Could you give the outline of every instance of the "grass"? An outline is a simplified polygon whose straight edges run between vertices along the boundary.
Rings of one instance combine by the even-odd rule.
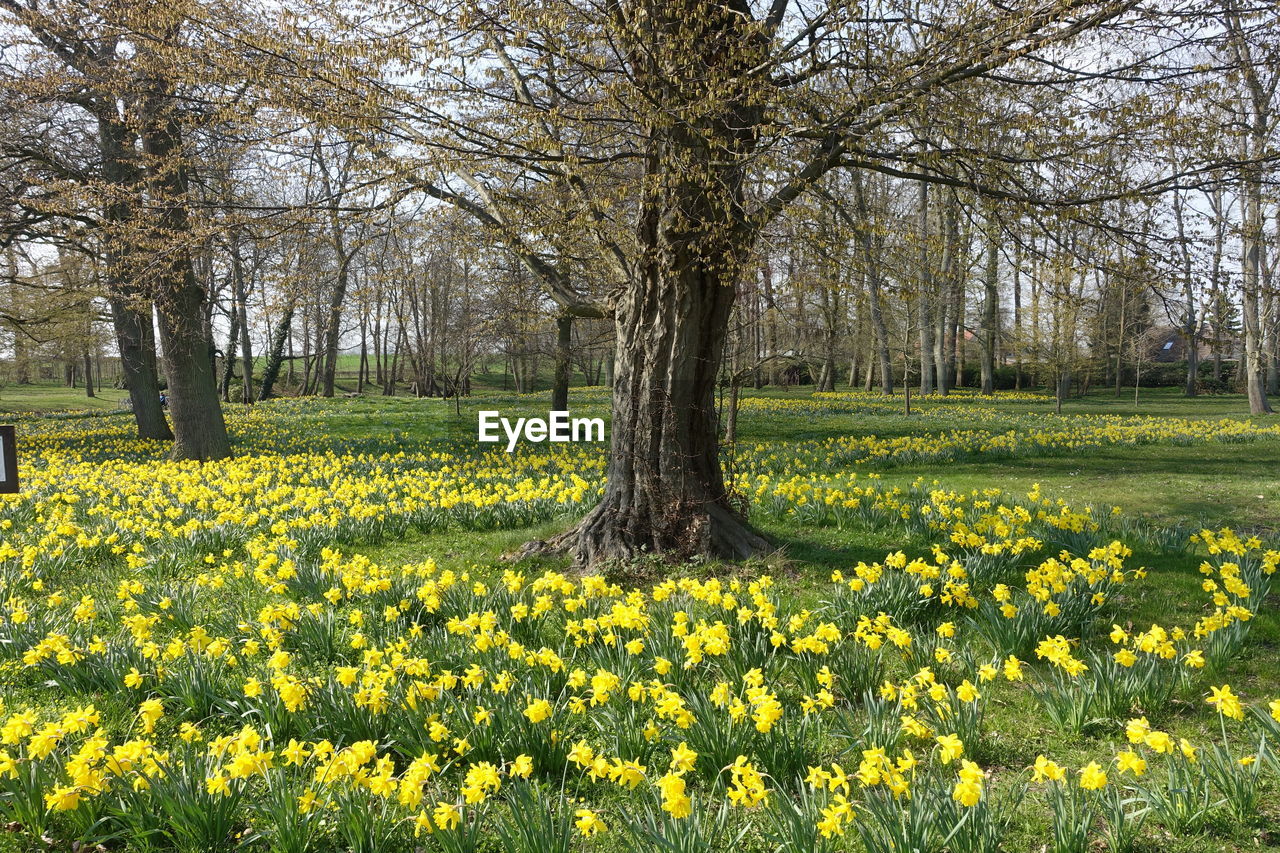
[[[95,398],[86,397],[83,387],[70,389],[61,383],[41,382],[28,385],[16,385],[11,383],[0,385],[0,413],[35,412],[55,412],[73,410],[111,411],[119,409],[121,402],[128,396],[125,391],[109,387],[95,388]]]

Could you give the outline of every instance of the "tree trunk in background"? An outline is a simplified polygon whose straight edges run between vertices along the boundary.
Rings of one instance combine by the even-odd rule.
[[[936,390],[944,396],[948,394],[953,384],[955,361],[955,320],[959,306],[955,303],[953,282],[957,276],[958,228],[959,202],[955,192],[948,192],[945,199],[941,239],[942,243],[942,254],[937,285],[934,324],[934,358]]]
[[[1263,327],[1259,309],[1264,261],[1263,231],[1262,226],[1263,208],[1261,176],[1251,174],[1244,183],[1242,195],[1243,216],[1241,237],[1243,254],[1242,297],[1242,316],[1245,335],[1244,376],[1251,414],[1267,414],[1273,411],[1267,400],[1263,372]]]
[[[292,321],[295,313],[295,301],[291,298],[285,308],[283,315],[273,331],[262,376],[259,399],[265,400],[271,397],[283,362],[286,345],[291,336]]]
[[[173,436],[160,403],[160,385],[151,302],[143,293],[138,280],[142,265],[127,248],[126,235],[133,227],[133,200],[137,198],[139,177],[130,159],[129,132],[110,116],[100,115],[98,119],[99,143],[104,181],[122,189],[104,209],[106,236],[104,240],[105,277],[114,333],[119,351],[122,374],[140,439],[170,441]]]
[[[767,332],[768,384],[776,387],[781,384],[779,375],[780,365],[778,358],[779,339],[776,298],[773,286],[772,265],[771,259],[766,255],[762,268],[762,280],[765,311],[765,324]]]
[[[836,316],[838,304],[833,305],[834,296],[828,286],[820,286],[821,307],[825,325],[823,331],[823,362],[816,390],[820,392],[834,392],[837,368],[836,361],[836,344],[838,332]],[[857,368],[851,366],[851,373]]]
[[[880,262],[871,230],[867,225],[871,216],[864,189],[861,170],[855,170],[853,174],[856,208],[858,215],[856,223],[851,217],[846,216],[846,221],[853,225],[861,247],[868,288],[869,311],[875,339],[875,347],[878,358],[881,390],[884,395],[893,395],[893,372],[887,327],[884,318],[881,287]]]
[[[1226,212],[1222,197],[1222,191],[1219,187],[1209,195],[1214,216],[1214,238],[1211,263],[1210,286],[1210,309],[1212,316],[1213,330],[1211,340],[1211,353],[1213,361],[1212,376],[1215,383],[1221,382],[1223,354],[1222,349],[1222,337],[1225,306],[1222,282],[1222,270],[1226,237]]]
[[[922,181],[918,185],[918,228],[917,239],[919,243],[917,280],[919,313],[918,320],[919,333],[920,393],[924,395],[933,393],[935,372],[934,357],[934,334],[932,296],[933,279],[930,266],[928,184]]]
[[[13,358],[13,380],[16,385],[31,385],[30,372],[30,364],[27,352],[26,334],[18,324],[14,324],[12,348]],[[14,245],[12,241],[6,248],[5,253],[10,283],[9,288],[9,295],[10,304],[15,306],[19,304],[19,288],[18,281],[19,269]]]
[[[999,232],[992,215],[988,211],[986,265],[983,283],[984,287],[983,319],[981,333],[982,352],[981,371],[981,394],[986,395],[994,395],[994,381],[997,328],[999,313]]]
[[[1274,89],[1268,90],[1258,72],[1260,65],[1254,62],[1249,43],[1243,34],[1239,16],[1233,12],[1225,16],[1238,70],[1243,80],[1246,96],[1239,100],[1239,122],[1248,132],[1240,137],[1242,162],[1248,164],[1241,171],[1241,226],[1242,270],[1241,293],[1245,346],[1243,370],[1251,415],[1268,414],[1273,411],[1267,399],[1263,373],[1264,344],[1267,318],[1259,313],[1265,281],[1264,186],[1266,176],[1261,162],[1251,162],[1263,157],[1268,147],[1268,133],[1271,128],[1271,100]]]
[[[186,205],[188,181],[177,118],[168,111],[163,93],[160,104],[151,103],[152,111],[142,133],[143,150],[147,158],[152,204],[158,208],[151,231],[162,254],[155,259],[154,295],[166,365],[174,441],[171,458],[175,460],[215,460],[232,455],[209,356],[211,345],[204,320],[206,293],[196,278],[189,249],[184,243],[190,230]]]
[[[363,394],[368,374],[368,315],[367,306],[362,306],[360,322],[360,342],[359,359],[357,373],[357,394]]]
[[[247,310],[247,302],[250,289],[245,273],[240,241],[241,235],[238,229],[232,236],[232,267],[236,312],[236,322],[239,332],[239,341],[233,336],[225,355],[228,363],[235,363],[236,345],[239,345],[242,374],[242,402],[247,405],[254,403],[253,382],[253,362]]]
[[[1181,259],[1181,268],[1184,302],[1181,333],[1184,341],[1187,366],[1184,383],[1184,395],[1192,398],[1198,394],[1198,382],[1199,360],[1197,333],[1198,318],[1194,298],[1194,286],[1191,250],[1186,236],[1183,200],[1175,190],[1172,202]]]
[[[1012,274],[1013,281],[1014,319],[1013,338],[1015,342],[1015,390],[1021,390],[1023,386],[1023,354],[1024,344],[1023,337],[1022,316],[1021,261],[1021,247],[1015,244]]]
[[[1264,295],[1263,304],[1263,349],[1266,354],[1266,388],[1268,396],[1280,393],[1280,319],[1276,293],[1271,284],[1272,270],[1265,278],[1263,286]]]
[[[251,405],[255,401],[253,381],[253,359],[247,315],[246,299],[242,299],[239,304],[240,346],[240,356],[242,364],[242,402],[247,405]],[[229,352],[228,357],[232,357]]]
[[[322,397],[333,397],[335,392],[335,383],[341,328],[341,312],[348,284],[350,256],[343,253],[340,234],[335,237],[335,245],[339,252],[340,261],[336,281],[331,293],[324,329],[323,349]]]
[[[234,355],[240,336],[239,288],[233,284],[233,293],[229,313],[229,327],[227,339],[223,352],[223,367],[220,388],[221,399],[225,402],[230,402],[230,386],[233,378],[236,361]]]
[[[1271,405],[1267,401],[1267,395],[1262,373],[1262,319],[1258,310],[1262,273],[1262,184],[1250,182],[1243,190],[1244,226],[1240,235],[1244,257],[1242,284],[1244,331],[1244,385],[1249,397],[1249,415],[1271,415]]]
[[[92,364],[92,357],[89,351],[85,350],[83,354],[84,384],[87,398],[95,398]]]
[[[552,393],[551,411],[568,411],[568,397],[572,371],[572,353],[571,348],[573,319],[571,315],[563,314],[556,319],[557,339],[555,371]]]

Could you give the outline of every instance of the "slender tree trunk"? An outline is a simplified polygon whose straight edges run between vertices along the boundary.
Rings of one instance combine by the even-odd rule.
[[[247,307],[245,298],[239,301],[240,351],[242,366],[242,402],[246,405],[250,405],[255,401],[253,377],[253,359],[250,332],[247,320]],[[232,354],[228,353],[229,359]]]
[[[272,396],[284,357],[286,345],[291,341],[291,328],[296,306],[296,299],[291,297],[287,303],[282,316],[273,331],[262,376],[259,398],[265,400]]]
[[[994,219],[994,212],[988,209],[986,260],[986,267],[983,281],[985,293],[984,297],[981,336],[982,347],[981,374],[981,394],[986,395],[994,395],[995,356],[998,331],[999,305],[999,231]]]
[[[363,394],[368,375],[368,314],[367,305],[362,305],[360,320],[360,341],[359,358],[357,374],[357,394]]]
[[[340,253],[341,258],[334,286],[331,291],[324,331],[323,352],[322,396],[330,398],[334,396],[339,344],[341,335],[341,313],[348,285],[350,256]],[[340,233],[335,239],[335,244],[341,253],[342,243]]]
[[[776,387],[781,384],[779,372],[780,368],[779,354],[778,312],[773,284],[772,260],[766,256],[762,268],[762,289],[765,311],[765,325],[767,333],[768,384]]]
[[[1122,358],[1123,354],[1127,299],[1127,287],[1122,285],[1120,292],[1121,301],[1116,349],[1115,380],[1115,395],[1118,399],[1121,393],[1123,365]]]
[[[959,309],[954,288],[958,277],[956,268],[959,246],[958,224],[959,206],[958,199],[954,192],[948,192],[943,210],[942,245],[942,256],[937,284],[934,324],[934,347],[935,387],[940,394],[947,395],[951,389],[954,375],[955,325]]]
[[[229,310],[229,331],[224,350],[222,378],[220,384],[220,391],[223,402],[230,402],[230,387],[234,374],[235,362],[234,353],[239,340],[240,332],[239,324],[240,319],[238,287],[233,287],[232,301]]]
[[[1181,274],[1183,289],[1183,298],[1182,337],[1184,342],[1187,366],[1184,384],[1184,395],[1192,398],[1198,394],[1199,368],[1198,336],[1197,332],[1198,318],[1194,296],[1194,284],[1191,251],[1186,235],[1185,226],[1184,203],[1179,193],[1175,192],[1172,201],[1181,258]]]
[[[934,359],[934,337],[932,291],[934,285],[931,267],[929,241],[930,237],[929,220],[928,184],[922,180],[918,184],[918,295],[919,311],[918,315],[920,359],[920,394],[925,395],[933,393],[935,372]]]
[[[1225,319],[1224,315],[1226,307],[1222,276],[1222,269],[1225,250],[1227,217],[1221,189],[1215,189],[1210,197],[1214,216],[1214,239],[1211,264],[1210,295],[1213,328],[1211,342],[1213,365],[1213,379],[1216,384],[1222,381],[1222,336]]]
[[[94,398],[95,394],[93,376],[93,370],[92,357],[87,348],[83,353],[84,385],[87,398]]]
[[[1244,373],[1251,414],[1268,414],[1273,411],[1267,399],[1263,371],[1263,319],[1260,315],[1259,306],[1264,265],[1262,181],[1260,175],[1254,176],[1258,169],[1253,169],[1244,184],[1242,195],[1244,212],[1241,235],[1243,255],[1242,298],[1242,314],[1245,336]]]
[[[552,394],[551,411],[568,411],[568,397],[572,371],[572,353],[571,349],[573,320],[570,314],[563,314],[556,319],[557,333],[557,340],[555,372]]]
[[[1021,390],[1023,386],[1023,350],[1025,346],[1023,337],[1022,312],[1021,263],[1021,248],[1015,245],[1015,253],[1012,274],[1014,305],[1014,322],[1013,337],[1015,344],[1015,390]]]
[[[822,285],[820,291],[821,307],[825,325],[823,332],[823,362],[818,383],[817,392],[831,392],[835,390],[835,385],[837,368],[836,363],[836,342],[838,333],[835,314],[839,305],[833,306],[832,301],[834,296],[829,287]]]
[[[30,363],[27,351],[26,331],[17,322],[12,325],[13,337],[12,345],[13,361],[13,380],[15,385],[27,385],[31,383],[30,374]],[[12,310],[17,311],[17,307],[20,303],[18,278],[19,270],[15,246],[11,243],[6,247],[5,254],[9,275],[9,302]]]
[[[853,176],[858,222],[853,222],[862,250],[863,262],[868,288],[869,310],[880,368],[881,392],[886,395],[893,395],[893,372],[888,335],[883,309],[880,270],[880,262],[870,228],[870,208],[865,195],[861,172],[855,170]]]

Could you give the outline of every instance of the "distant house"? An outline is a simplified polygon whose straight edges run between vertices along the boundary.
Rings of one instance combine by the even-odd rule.
[[[1181,329],[1173,326],[1157,326],[1149,330],[1145,337],[1148,342],[1144,356],[1153,362],[1167,363],[1184,361],[1187,357],[1187,341]],[[1212,357],[1213,328],[1206,323],[1197,339],[1197,353],[1201,362]],[[1233,361],[1238,359],[1242,344],[1234,333],[1226,331],[1221,338],[1222,351],[1224,360]]]

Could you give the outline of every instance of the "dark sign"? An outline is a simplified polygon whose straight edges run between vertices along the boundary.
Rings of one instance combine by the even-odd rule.
[[[0,425],[0,494],[9,493],[17,493],[19,489],[17,465],[15,427],[10,425]]]

